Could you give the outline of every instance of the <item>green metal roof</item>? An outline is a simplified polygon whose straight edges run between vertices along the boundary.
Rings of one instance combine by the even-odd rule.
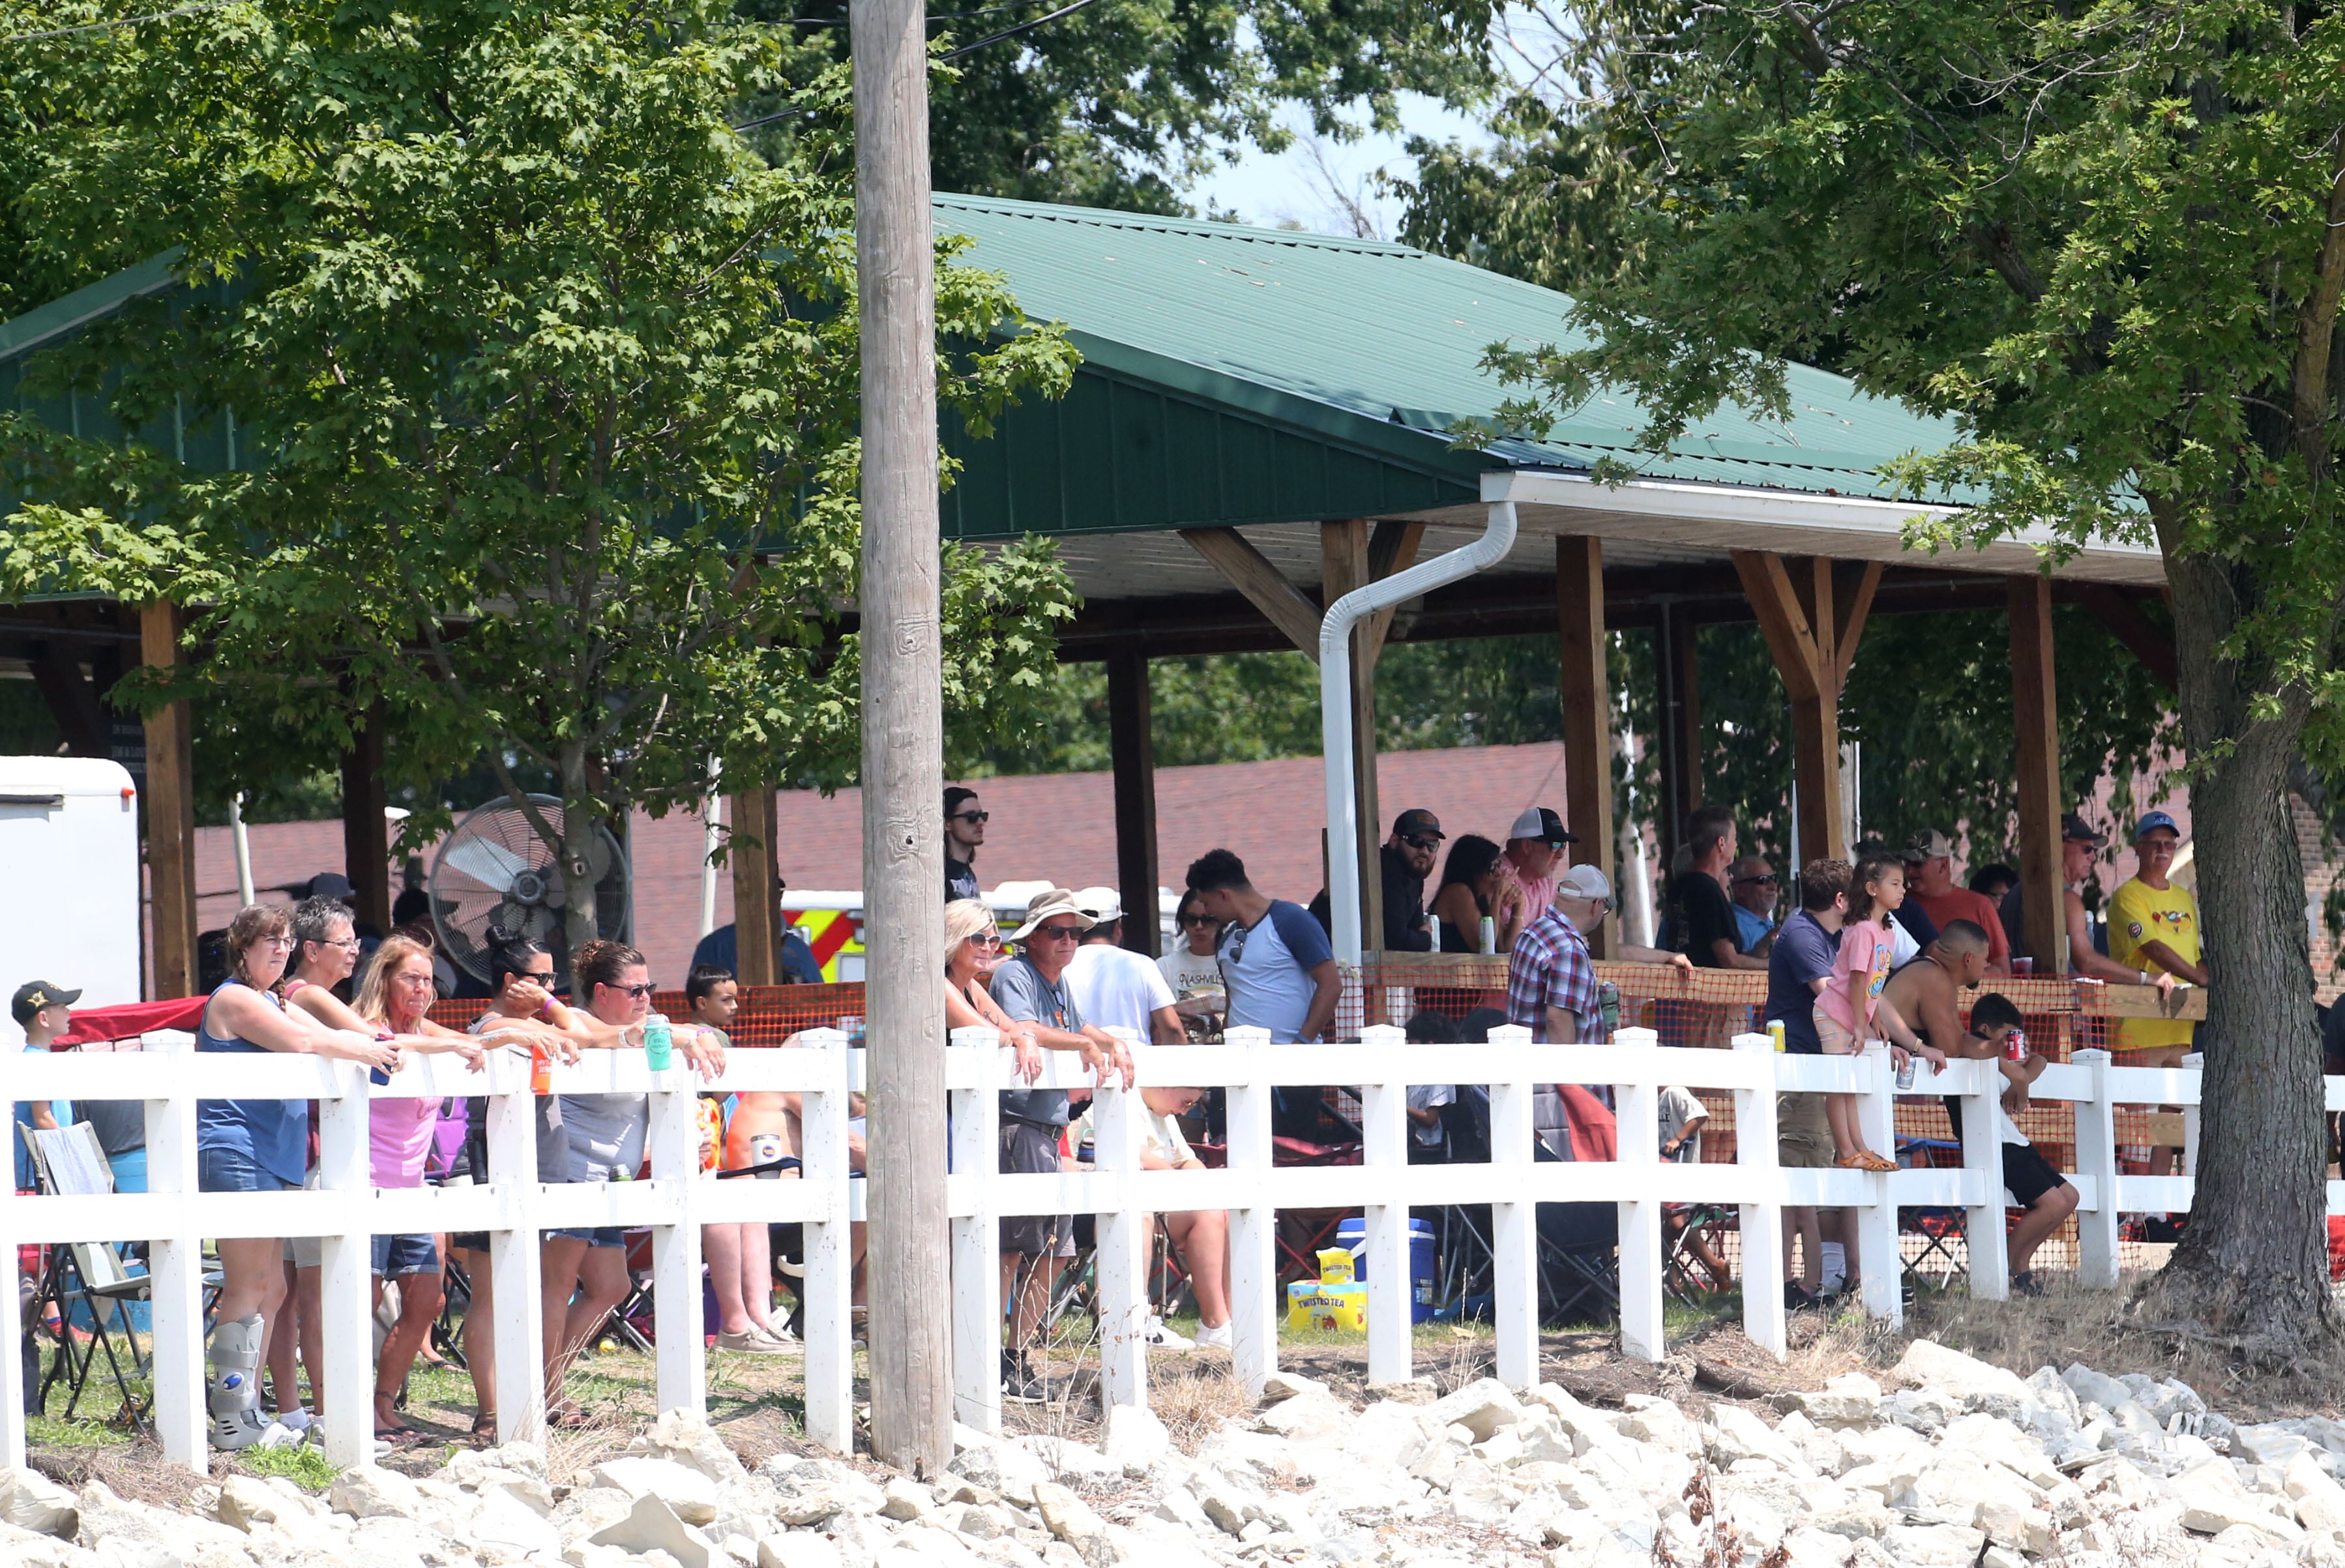
[[[1639,453],[1640,407],[1626,395],[1596,398],[1539,442],[1507,438],[1478,453],[1454,450],[1448,431],[1463,420],[1494,416],[1504,392],[1479,363],[1489,343],[1572,342],[1567,296],[1403,245],[1010,200],[943,195],[934,199],[939,230],[969,237],[971,263],[1002,273],[1029,317],[1063,321],[1086,361],[1065,401],[1011,410],[991,445],[947,437],[969,469],[947,501],[947,528],[969,537],[1020,532],[1105,532],[1386,514],[1473,500],[1479,473],[1509,466],[1586,470],[1609,454],[1657,477],[1848,495],[1888,495],[1873,470],[1893,457],[1954,441],[1954,425],[1857,392],[1844,378],[1798,366],[1788,376],[1792,419],[1780,425],[1724,407],[1664,453]]]

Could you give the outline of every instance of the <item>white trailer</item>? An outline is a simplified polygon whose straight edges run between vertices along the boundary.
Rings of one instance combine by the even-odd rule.
[[[29,981],[43,980],[82,991],[81,1006],[110,1005],[142,1001],[142,919],[137,793],[127,770],[112,760],[56,757],[0,757],[0,995]]]

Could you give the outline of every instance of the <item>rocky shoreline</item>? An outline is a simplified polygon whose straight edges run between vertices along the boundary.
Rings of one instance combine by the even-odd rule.
[[[1111,1410],[1097,1446],[1047,1436],[992,1437],[962,1430],[950,1473],[933,1484],[829,1459],[780,1453],[750,1469],[706,1425],[672,1414],[579,1473],[557,1477],[531,1444],[462,1453],[423,1478],[372,1468],[344,1473],[323,1495],[241,1473],[198,1489],[187,1513],[126,1500],[96,1481],[73,1492],[32,1471],[0,1471],[0,1563],[15,1568],[285,1568],[323,1561],[352,1568],[921,1568],[925,1565],[1213,1568],[1273,1563],[1759,1568],[2118,1568],[2145,1563],[2345,1565],[2345,1424],[2313,1417],[2235,1426],[2179,1381],[2046,1368],[2025,1379],[1928,1341],[1913,1342],[1883,1387],[1859,1374],[1759,1405],[1716,1401],[1696,1417],[1670,1399],[1631,1395],[1620,1410],[1595,1409],[1551,1383],[1520,1395],[1486,1379],[1436,1399],[1430,1384],[1408,1385],[1356,1409],[1309,1378],[1275,1374],[1251,1417],[1225,1424],[1184,1455],[1147,1410]]]

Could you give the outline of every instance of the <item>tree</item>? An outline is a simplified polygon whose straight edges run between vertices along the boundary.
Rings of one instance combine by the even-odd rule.
[[[1345,111],[1365,108],[1365,124],[1387,131],[1397,127],[1397,94],[1414,90],[1459,104],[1479,97],[1492,79],[1485,45],[1494,6],[1478,0],[1093,0],[1076,10],[1044,4],[937,8],[931,36],[969,52],[954,59],[931,89],[931,171],[937,190],[1181,214],[1183,188],[1221,157],[1248,142],[1278,151],[1294,139],[1283,115],[1298,110],[1320,137],[1356,135]],[[787,77],[801,84],[846,56],[846,0],[741,0],[740,12],[796,34]],[[787,115],[756,133],[780,157],[798,122]],[[746,98],[744,118],[761,118],[786,107],[769,96]]]
[[[2331,11],[2223,0],[2066,6],[1866,0],[1599,0],[1585,12],[1585,49],[1609,65],[1600,119],[1648,187],[1632,217],[1649,263],[1589,291],[1573,312],[1581,342],[1492,356],[1526,393],[1517,418],[1554,417],[1605,382],[1639,390],[1659,443],[1727,397],[1782,412],[1784,361],[1829,362],[1869,390],[1958,417],[1967,439],[1897,466],[1911,493],[1974,503],[1924,540],[1949,548],[2041,524],[2066,551],[2097,534],[2155,541],[2171,591],[2212,988],[2198,1200],[2174,1261],[2132,1303],[2140,1323],[2284,1360],[2335,1338],[2323,1239],[2321,1098],[2300,877],[2284,792],[2301,748],[2332,759],[2345,553],[2335,516],[2336,311],[2345,286],[2345,20]]]
[[[714,0],[547,0],[541,4],[306,0],[237,5],[108,35],[104,116],[51,149],[17,203],[26,229],[65,256],[181,249],[190,291],[138,301],[46,359],[44,375],[100,384],[125,426],[150,439],[85,441],[15,415],[4,427],[26,504],[0,534],[0,597],[65,585],[187,605],[208,657],[176,683],[146,682],[143,701],[205,689],[241,717],[228,733],[337,757],[357,716],[381,706],[398,736],[393,773],[427,785],[483,759],[565,867],[569,941],[594,934],[593,830],[634,804],[658,813],[703,796],[715,756],[728,787],[851,778],[857,747],[858,641],[842,619],[857,588],[857,373],[850,180],[839,148],[843,76],[798,90],[793,160],[771,167],[725,127],[729,107],[774,82],[778,56],[765,30],[736,25]],[[1041,679],[1071,593],[1046,547],[947,559],[947,693],[962,724],[1010,726]],[[1073,357],[1060,333],[1026,326],[999,279],[955,264],[939,252],[940,397],[980,430],[1008,397],[1063,388]],[[228,471],[197,471],[153,433],[232,415],[248,460]],[[559,814],[528,806],[526,779],[550,780]],[[444,825],[434,793],[410,830]]]

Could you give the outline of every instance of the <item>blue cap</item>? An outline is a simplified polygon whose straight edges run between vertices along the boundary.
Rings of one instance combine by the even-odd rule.
[[[2152,831],[2158,829],[2164,829],[2175,833],[2178,839],[2181,835],[2178,825],[2172,816],[2162,810],[2153,810],[2143,817],[2137,823],[2135,837],[2137,841],[2146,837]]]

